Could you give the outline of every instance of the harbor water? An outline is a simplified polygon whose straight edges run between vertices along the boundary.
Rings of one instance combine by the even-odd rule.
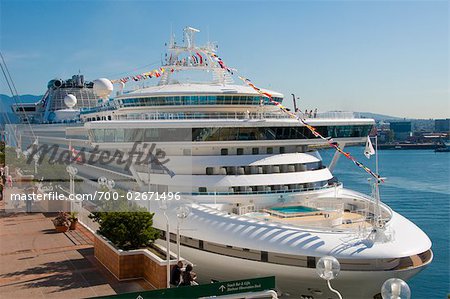
[[[449,274],[450,270],[449,249],[450,226],[449,222],[450,208],[450,153],[436,153],[432,150],[379,150],[379,162],[380,174],[387,179],[381,186],[381,199],[393,209],[418,225],[430,238],[433,244],[434,260],[428,267],[408,282],[411,289],[413,299],[436,298],[446,298],[450,290]],[[357,167],[348,159],[341,157],[334,172],[335,176],[344,183],[345,187],[369,194],[371,189],[367,180],[369,176],[361,169]],[[375,155],[369,161],[363,154],[364,147],[351,147],[345,149],[360,161],[372,169],[375,169]],[[333,154],[332,150],[322,150],[321,152],[324,162],[329,162]]]

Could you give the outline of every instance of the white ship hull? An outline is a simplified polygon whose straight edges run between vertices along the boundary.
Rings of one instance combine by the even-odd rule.
[[[198,275],[200,283],[210,283],[209,278],[221,281],[270,276],[275,276],[276,280],[277,290],[280,291],[283,297],[300,298],[301,295],[310,296],[315,299],[324,298],[336,298],[336,295],[330,292],[327,287],[326,281],[320,278],[314,268],[305,268],[267,263],[260,262],[236,258],[202,251],[188,247],[181,246],[181,255],[185,258],[194,263],[194,270]],[[394,271],[341,271],[336,279],[332,281],[332,286],[338,290],[347,299],[371,299],[380,292],[382,284],[389,278],[395,277],[407,280],[421,271],[424,267],[411,269]]]

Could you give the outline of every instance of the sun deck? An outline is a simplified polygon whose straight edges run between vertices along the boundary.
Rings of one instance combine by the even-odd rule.
[[[315,226],[320,227],[331,227],[341,229],[358,229],[371,227],[372,225],[363,215],[352,212],[343,212],[333,211],[329,212],[319,211],[297,213],[289,215],[264,209],[261,213],[254,213],[254,215],[245,215],[252,218],[254,217],[259,219],[263,218],[265,221],[286,224],[290,224],[298,226],[302,226],[311,227]]]

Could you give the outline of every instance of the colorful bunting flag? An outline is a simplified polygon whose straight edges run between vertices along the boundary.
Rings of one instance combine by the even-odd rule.
[[[345,152],[339,147],[338,143],[334,141],[331,137],[325,137],[320,134],[314,127],[310,125],[303,119],[290,111],[280,103],[274,100],[271,94],[262,91],[253,84],[249,79],[238,76],[242,81],[254,89],[254,90],[268,98],[270,102],[271,102],[281,109],[285,113],[291,117],[296,119],[308,128],[315,137],[320,138],[324,140],[332,147],[340,153],[350,160],[357,166],[361,168],[369,174],[380,182],[384,182],[384,180],[377,174],[360,162],[355,159],[350,153]]]

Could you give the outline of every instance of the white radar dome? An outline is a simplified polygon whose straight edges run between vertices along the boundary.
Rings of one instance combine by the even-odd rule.
[[[99,97],[103,99],[107,99],[112,92],[113,90],[113,85],[112,83],[109,79],[105,78],[100,78],[93,81],[94,85],[93,86],[94,93]]]
[[[67,107],[71,109],[77,104],[77,98],[72,94],[67,94],[64,98],[64,102]]]

